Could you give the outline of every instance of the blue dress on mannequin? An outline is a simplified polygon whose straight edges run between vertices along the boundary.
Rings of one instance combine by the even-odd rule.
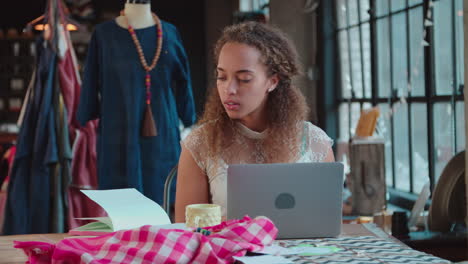
[[[156,137],[141,137],[141,129],[146,105],[145,94],[145,72],[139,59],[137,50],[127,29],[120,27],[114,20],[98,24],[93,34],[89,46],[77,117],[82,126],[88,121],[99,118],[97,151],[98,159],[98,180],[100,189],[135,188],[154,201],[162,205],[164,182],[170,170],[178,161],[180,150],[179,118],[186,127],[192,125],[196,120],[188,60],[177,29],[172,24],[162,21],[163,41],[160,57],[155,68],[151,72],[151,106],[158,133]],[[157,26],[153,26],[135,30],[148,64],[152,62],[157,46]],[[173,187],[171,196],[175,196]]]

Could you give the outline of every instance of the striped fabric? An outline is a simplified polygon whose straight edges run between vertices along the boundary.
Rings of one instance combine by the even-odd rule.
[[[224,222],[217,226],[205,228],[212,232],[208,236],[198,232],[179,229],[161,229],[156,226],[144,226],[138,229],[118,231],[102,236],[87,238],[69,238],[61,241],[55,245],[42,242],[15,242],[15,247],[23,249],[28,256],[31,263],[139,263],[234,263],[233,256],[243,256],[249,251],[257,251],[262,249],[265,245],[269,245],[275,240],[278,230],[267,217],[258,217],[254,219],[245,216],[243,220],[233,220]]]

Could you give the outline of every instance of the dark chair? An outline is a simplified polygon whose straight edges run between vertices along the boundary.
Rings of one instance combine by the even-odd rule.
[[[173,181],[177,176],[178,165],[176,164],[171,170],[168,175],[165,182],[164,187],[163,208],[169,216],[173,213],[171,211],[170,192],[171,186]]]

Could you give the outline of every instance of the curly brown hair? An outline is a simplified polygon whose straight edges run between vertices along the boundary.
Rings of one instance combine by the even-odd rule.
[[[272,26],[255,22],[247,22],[226,27],[216,44],[214,52],[215,65],[217,65],[221,49],[227,43],[240,43],[254,47],[260,51],[262,63],[267,67],[269,76],[277,74],[279,81],[275,89],[269,93],[266,104],[268,130],[266,138],[262,140],[262,152],[265,162],[286,162],[293,158],[292,154],[297,153],[299,140],[303,128],[302,123],[305,119],[309,110],[304,97],[300,90],[292,84],[292,78],[301,72],[297,57],[297,52],[293,44],[282,31]],[[235,131],[233,122],[227,114],[220,99],[217,88],[213,87],[209,94],[202,117],[198,123],[206,127],[205,134],[207,140],[210,157],[214,157],[224,148],[232,144],[232,136]]]

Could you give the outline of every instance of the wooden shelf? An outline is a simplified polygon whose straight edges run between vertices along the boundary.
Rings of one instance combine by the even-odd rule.
[[[17,140],[17,136],[19,136],[15,133],[10,133],[0,132],[0,144],[2,144],[11,143]]]

